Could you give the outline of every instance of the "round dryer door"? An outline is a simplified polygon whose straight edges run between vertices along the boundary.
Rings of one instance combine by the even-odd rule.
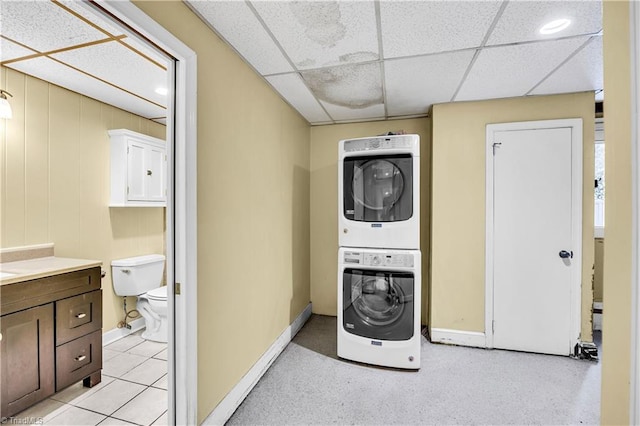
[[[385,326],[391,324],[401,317],[404,311],[405,305],[405,298],[401,287],[395,284],[389,275],[381,273],[374,276],[366,275],[352,286],[352,298],[354,311],[359,317],[371,325],[376,326]]]
[[[349,157],[343,161],[343,180],[342,192],[345,218],[356,221],[367,222],[393,222],[407,220],[413,216],[413,158],[409,155],[398,154],[394,155],[369,157]]]
[[[401,170],[390,161],[379,159],[369,161],[355,171],[352,188],[355,202],[371,210],[382,211],[391,209],[400,198],[404,190],[404,180]]]

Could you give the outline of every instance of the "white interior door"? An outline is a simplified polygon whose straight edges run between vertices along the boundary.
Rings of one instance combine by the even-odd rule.
[[[498,348],[562,355],[570,355],[573,345],[572,316],[572,280],[581,267],[580,250],[574,237],[575,218],[574,193],[575,189],[572,146],[572,127],[556,128],[518,129],[493,132],[493,321],[493,347]]]

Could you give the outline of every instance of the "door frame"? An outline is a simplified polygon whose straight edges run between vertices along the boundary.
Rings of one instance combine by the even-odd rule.
[[[583,151],[582,118],[566,119],[488,124],[486,128],[485,153],[486,159],[486,185],[485,189],[486,197],[485,213],[486,233],[485,258],[485,347],[494,348],[493,322],[494,318],[494,213],[494,164],[493,145],[495,132],[502,131],[536,130],[541,129],[572,128],[572,223],[572,246],[576,263],[571,275],[570,294],[570,349],[579,342],[581,330],[582,231]]]
[[[169,72],[173,71],[175,92],[174,101],[169,105],[167,119],[167,142],[167,162],[166,250],[167,254],[167,285],[174,296],[168,298],[169,311],[175,313],[169,325],[168,366],[168,424],[197,424],[197,212],[197,160],[196,155],[197,133],[197,58],[194,51],[128,0],[115,1],[105,0],[95,0],[100,7],[164,50],[176,59],[174,66],[169,68]],[[176,294],[176,283],[180,283],[179,297]]]

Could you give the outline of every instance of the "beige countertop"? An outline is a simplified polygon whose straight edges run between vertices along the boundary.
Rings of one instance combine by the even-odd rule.
[[[0,263],[0,285],[4,285],[55,275],[103,265],[102,262],[98,260],[81,259],[50,256],[12,262]]]

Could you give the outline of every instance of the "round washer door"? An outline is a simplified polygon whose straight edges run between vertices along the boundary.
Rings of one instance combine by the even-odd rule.
[[[383,273],[373,276],[364,276],[352,286],[352,298],[354,311],[361,319],[373,326],[386,326],[393,323],[401,317],[404,311],[404,295],[401,287],[397,286],[389,276]]]

